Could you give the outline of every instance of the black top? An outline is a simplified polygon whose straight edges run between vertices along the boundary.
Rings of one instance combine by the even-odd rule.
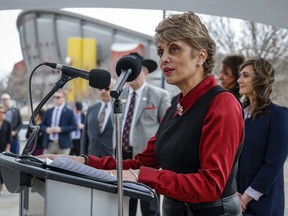
[[[12,120],[11,124],[12,126],[12,130],[16,132],[16,133],[15,137],[12,138],[14,138],[18,136],[18,133],[21,128],[22,124],[22,119],[19,109],[18,109],[14,107],[10,107],[7,111],[8,111],[8,110],[12,112]]]
[[[7,144],[11,144],[11,132],[12,130],[11,125],[7,120],[3,120],[3,123],[1,128],[0,129],[0,152],[5,151],[6,147]]]
[[[176,103],[171,106],[163,119],[158,131],[157,139],[155,145],[155,149],[157,160],[162,168],[171,170],[178,173],[196,173],[200,167],[199,150],[199,146],[204,119],[211,102],[216,95],[226,90],[219,86],[216,86],[212,88],[195,103],[185,114],[185,116],[178,116],[174,117],[177,108]],[[226,197],[236,192],[236,186],[235,177],[237,168],[237,164],[234,165],[225,188],[222,194],[222,197]],[[171,136],[171,134],[175,134],[175,130],[177,130],[177,136]],[[177,158],[177,160],[171,160],[171,158]],[[164,147],[161,143],[165,143]],[[236,156],[236,163],[238,159]]]

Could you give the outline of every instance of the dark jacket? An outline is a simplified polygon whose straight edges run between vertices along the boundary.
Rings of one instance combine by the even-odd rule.
[[[6,120],[4,120],[1,128],[0,129],[0,152],[5,151],[6,147],[7,144],[11,144],[11,131],[12,131],[10,122],[9,122]]]
[[[112,121],[112,115],[109,119],[103,131],[104,132],[101,132],[99,127],[98,126],[98,114],[100,110],[101,106],[100,102],[89,107],[87,113],[83,130],[81,142],[81,154],[90,154],[99,157],[108,156],[112,156],[113,154],[113,139],[114,127]]]
[[[12,128],[13,129],[11,130],[16,132],[16,135],[13,137],[11,138],[18,138],[18,133],[22,126],[22,119],[19,109],[18,109],[14,107],[11,107],[7,110],[10,110],[12,113],[12,120],[11,124]]]
[[[70,133],[78,128],[77,127],[77,126],[73,111],[73,110],[69,108],[65,105],[61,113],[59,125],[60,128],[61,126],[61,133],[59,133],[59,146],[61,149],[70,148],[72,147],[72,141]],[[44,147],[47,148],[48,146],[49,140],[49,136],[46,132],[47,127],[51,127],[52,117],[52,115],[54,107],[52,108],[47,110],[45,113],[43,120],[41,124],[41,131],[44,133],[43,142]]]
[[[243,149],[240,158],[237,179],[238,192],[242,193],[250,186],[255,190],[264,194],[262,195],[258,201],[252,201],[248,204],[248,208],[245,212],[253,215],[270,216],[283,216],[285,207],[284,198],[284,183],[283,168],[288,152],[288,109],[272,103],[268,108],[268,113],[261,116],[256,116],[255,120],[248,118],[245,121],[245,139]]]

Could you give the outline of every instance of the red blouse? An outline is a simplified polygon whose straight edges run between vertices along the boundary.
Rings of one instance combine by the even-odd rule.
[[[157,134],[149,139],[147,147],[141,154],[136,155],[135,160],[127,160],[123,161],[123,169],[140,169],[139,178],[139,182],[149,185],[158,193],[173,199],[181,201],[194,203],[215,201],[219,199],[224,189],[232,167],[238,146],[243,138],[244,132],[244,123],[242,115],[242,109],[236,98],[231,94],[227,92],[222,92],[213,99],[207,112],[202,130],[202,134],[199,146],[200,168],[197,173],[185,174],[178,173],[168,170],[161,170],[155,156],[154,147],[155,140],[157,139]],[[204,94],[217,83],[213,75],[206,78],[179,101],[183,108],[184,113]],[[116,160],[112,157],[99,158],[89,155],[89,161],[88,165],[101,169],[116,169]],[[174,157],[170,160],[176,160]]]

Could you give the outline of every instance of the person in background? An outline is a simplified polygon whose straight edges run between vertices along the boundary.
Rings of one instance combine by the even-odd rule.
[[[85,115],[82,111],[83,106],[82,102],[78,101],[76,102],[75,103],[75,107],[74,112],[75,118],[77,125],[77,130],[73,131],[71,134],[72,139],[73,147],[71,148],[70,155],[80,155],[81,142],[82,132],[84,127]]]
[[[216,44],[209,34],[208,30],[195,13],[187,12],[168,16],[156,26],[155,42],[160,61],[160,67],[168,84],[177,86],[182,93],[178,98],[178,103],[168,108],[155,135],[148,140],[148,145],[144,151],[136,155],[134,159],[123,160],[123,179],[142,183],[150,186],[159,194],[164,194],[162,209],[163,216],[186,216],[190,215],[211,216],[229,215],[238,216],[242,215],[239,200],[237,195],[235,178],[238,160],[244,136],[244,123],[241,105],[235,95],[219,86],[212,72],[215,65]],[[111,157],[100,158],[89,155],[83,155],[80,157],[70,156],[70,158],[82,163],[101,169],[107,170],[117,176],[115,158]],[[58,155],[42,155],[41,158],[46,157],[53,159]]]
[[[37,141],[36,146],[32,145],[29,150],[32,151],[31,154],[34,155],[34,156],[43,154],[44,150],[43,139],[43,133],[40,129],[37,136]],[[45,110],[41,108],[35,117],[35,125],[41,125],[41,123],[45,113]],[[28,129],[27,133],[26,134],[26,138],[28,139],[32,131]],[[36,148],[33,150],[34,146]],[[36,140],[32,141],[35,142]]]
[[[241,64],[245,61],[245,57],[243,55],[239,54],[234,54],[236,55],[229,55],[224,58],[221,65],[220,69],[220,73],[219,78],[221,82],[222,87],[232,92],[233,93],[239,98],[241,97],[239,93],[239,85],[237,82],[237,81],[239,77],[239,68]]]
[[[111,100],[110,91],[111,87],[115,84],[115,80],[112,78],[109,88],[105,89],[99,89],[100,97],[101,101],[94,104],[89,107],[88,108],[83,131],[81,142],[81,154],[88,154],[93,155],[99,157],[110,156],[114,155],[114,142],[113,136],[114,132],[113,115],[112,98]]]
[[[143,151],[146,147],[148,139],[155,134],[159,126],[160,122],[169,106],[171,105],[169,93],[165,90],[161,88],[152,85],[146,82],[147,76],[156,70],[158,66],[154,60],[150,59],[145,59],[138,53],[130,53],[130,55],[134,55],[139,58],[142,64],[142,69],[139,75],[136,79],[132,81],[127,83],[128,85],[123,90],[120,97],[123,103],[123,117],[122,122],[123,144],[125,148],[123,150],[123,159],[133,159],[135,155]],[[125,132],[127,132],[125,125],[127,118],[129,114],[129,108],[133,94],[134,92],[136,97],[131,120],[131,126],[129,129],[129,136],[125,138]],[[128,146],[125,146],[126,142],[124,139],[128,140]]]
[[[2,104],[0,104],[0,152],[6,151],[4,152],[10,152],[11,140],[11,136],[12,128],[10,122],[9,123],[6,119],[5,121],[5,115],[7,111],[6,106],[5,106]],[[1,168],[0,171],[0,196],[3,192],[3,185],[4,183],[1,172]]]
[[[240,68],[240,77],[238,80],[240,87],[240,94],[245,96],[243,103],[245,118],[245,139],[243,149],[240,157],[237,178],[237,187],[241,204],[243,215],[279,216],[283,216],[285,207],[284,194],[284,179],[283,168],[288,152],[288,109],[272,102],[271,95],[275,72],[273,66],[266,60],[262,58],[253,58],[245,61]]]
[[[11,106],[11,98],[9,94],[5,93],[1,96],[2,105],[3,104],[7,107],[6,116],[6,120],[11,123],[12,127],[12,138],[10,151],[13,153],[18,155],[20,150],[20,144],[18,134],[19,131],[22,126],[22,118],[19,109],[15,107]]]
[[[123,159],[134,159],[135,155],[141,152],[146,148],[148,139],[154,135],[158,128],[161,120],[170,104],[170,100],[169,93],[163,89],[149,84],[145,81],[148,75],[156,70],[158,66],[154,60],[146,59],[138,53],[129,53],[139,58],[142,64],[142,69],[139,76],[134,80],[128,83],[128,87],[124,88],[120,98],[123,103],[122,137],[122,151]],[[140,201],[142,216],[155,216],[158,207],[156,201],[150,202]],[[129,216],[135,216],[137,212],[137,206],[138,200],[130,198],[129,209]],[[133,94],[135,94],[134,102],[133,101]],[[132,110],[130,109],[132,104]]]
[[[45,153],[58,154],[69,154],[72,146],[73,146],[71,136],[71,132],[77,129],[77,124],[74,115],[73,110],[66,105],[65,98],[65,91],[61,89],[54,93],[54,107],[49,109],[46,111],[42,122],[40,127],[42,132],[44,133],[43,142],[45,150],[44,151]]]

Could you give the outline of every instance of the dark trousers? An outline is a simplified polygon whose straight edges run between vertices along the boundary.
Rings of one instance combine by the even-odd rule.
[[[159,194],[157,194],[158,198],[158,201],[157,199],[153,199],[151,202],[141,201],[140,199],[140,204],[142,215],[143,216],[160,216],[160,198]],[[129,216],[136,216],[137,212],[137,208],[138,200],[136,199],[130,198],[129,203]],[[157,215],[156,213],[157,211]]]
[[[70,151],[69,155],[74,155],[79,156],[80,154],[80,147],[81,139],[74,139],[72,140],[73,146]]]
[[[163,202],[163,216],[222,216],[226,215],[233,216],[241,216],[242,214],[239,201],[237,194],[233,194],[233,195],[223,198],[220,199],[214,202],[204,203],[198,203],[194,204],[190,203],[186,203],[164,197]]]
[[[0,184],[3,184],[4,183],[1,172],[1,166],[0,168]]]

